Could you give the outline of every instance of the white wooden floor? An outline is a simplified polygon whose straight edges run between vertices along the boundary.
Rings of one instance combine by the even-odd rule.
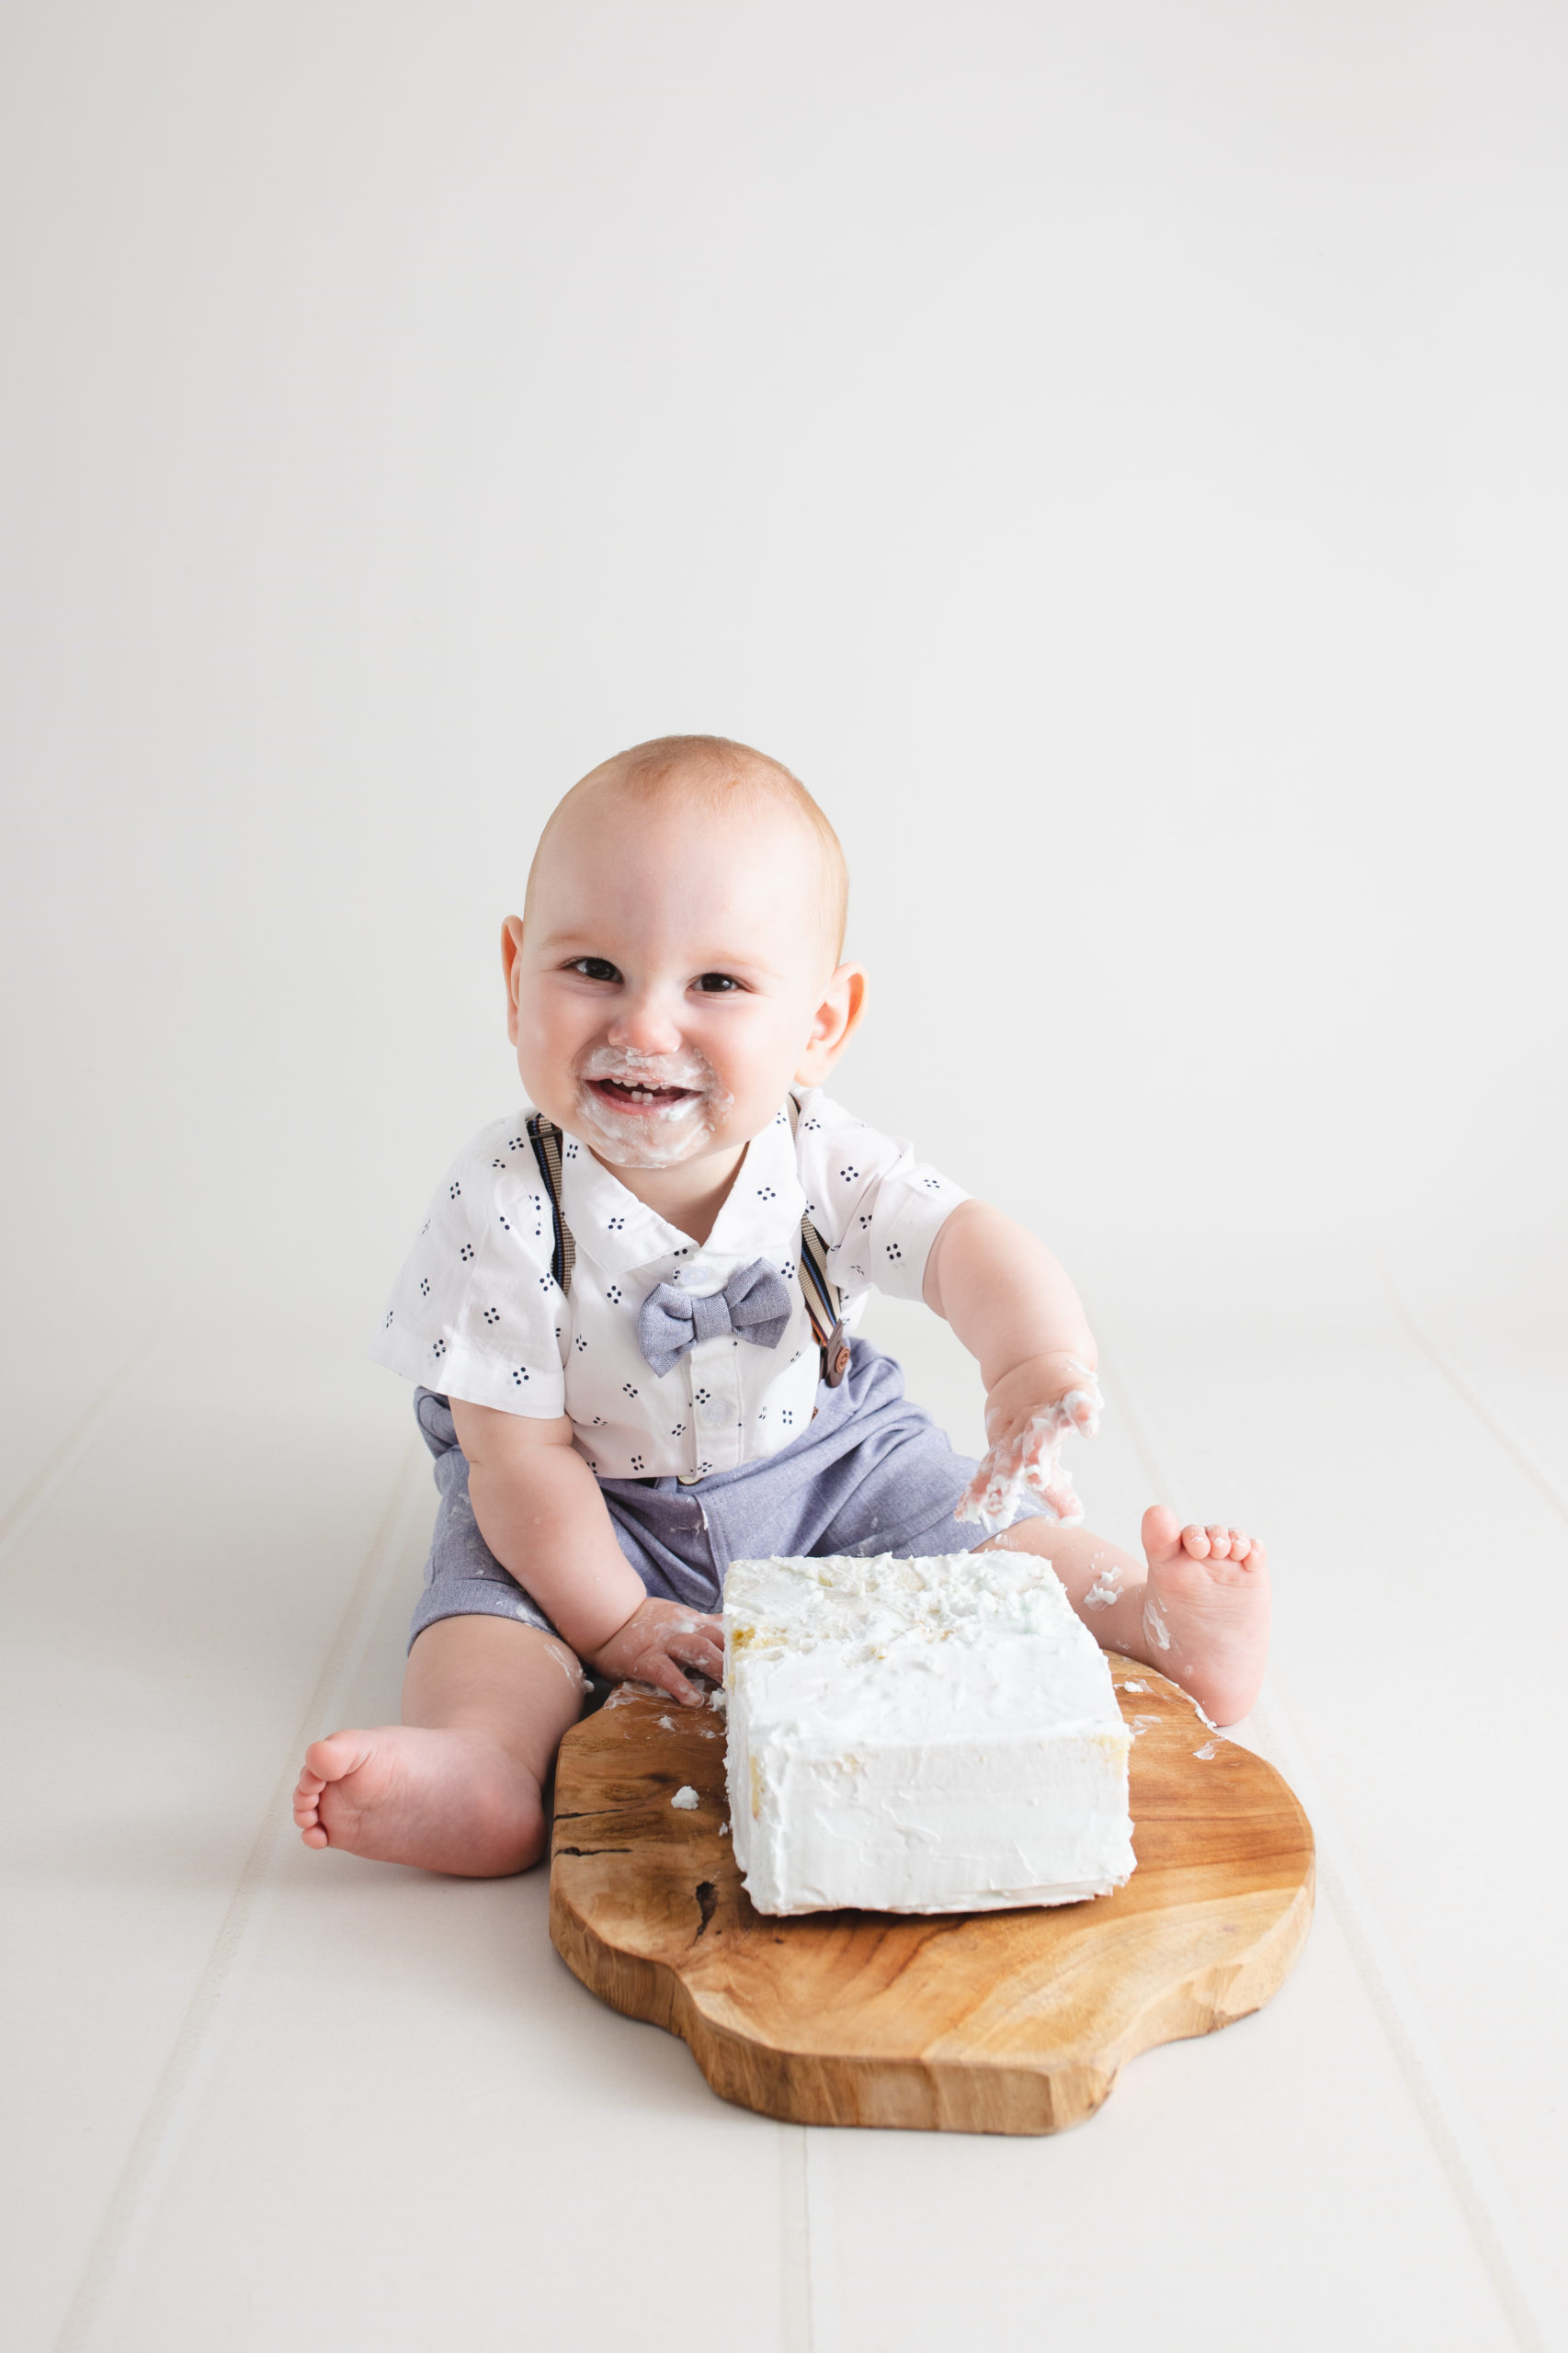
[[[117,1331],[92,1377],[34,1363],[12,1397],[3,1576],[10,1643],[5,2006],[12,2084],[3,2199],[7,2347],[278,2353],[566,2344],[662,2353],[740,2313],[757,2353],[920,2353],[958,2345],[1221,2353],[1332,2347],[1467,2352],[1567,2343],[1561,1788],[1554,1666],[1568,1631],[1568,1351],[1413,1315],[1369,1288],[1358,1323],[1172,1334],[1131,1324],[1108,1337],[1114,1415],[1081,1473],[1092,1520],[1125,1539],[1150,1496],[1245,1519],[1271,1539],[1279,1585],[1276,1669],[1247,1734],[1288,1770],[1316,1819],[1324,1863],[1318,1920],[1298,1972],[1269,2009],[1223,2034],[1135,2062],[1096,2120],[1050,2142],[801,2131],[721,2106],[678,2042],[597,2006],[550,1949],[542,1875],[494,1885],[440,1881],[301,1847],[284,1802],[306,1736],[395,1711],[404,1626],[433,1498],[400,1388],[324,1333],[313,1388],[280,1403],[284,1335],[216,1403],[196,1317]],[[878,1329],[962,1438],[973,1404],[934,1324],[887,1310]]]

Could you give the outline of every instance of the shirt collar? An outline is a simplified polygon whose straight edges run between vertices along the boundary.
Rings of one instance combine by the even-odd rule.
[[[744,1265],[760,1256],[778,1265],[797,1255],[793,1244],[806,1206],[797,1170],[794,1141],[787,1112],[783,1110],[750,1142],[707,1244],[700,1248],[642,1201],[594,1157],[585,1142],[568,1134],[562,1145],[562,1210],[579,1250],[611,1275],[622,1274],[681,1253],[694,1267],[698,1259]]]

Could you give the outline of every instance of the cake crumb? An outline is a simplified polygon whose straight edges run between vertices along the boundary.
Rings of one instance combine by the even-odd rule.
[[[671,1803],[674,1808],[685,1811],[696,1810],[699,1802],[697,1791],[690,1785],[683,1785],[672,1797]]]

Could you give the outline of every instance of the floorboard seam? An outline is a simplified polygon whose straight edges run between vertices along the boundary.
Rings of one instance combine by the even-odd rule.
[[[1566,2341],[1553,2310],[1556,2300],[1540,2271],[1526,2233],[1462,2092],[1442,2057],[1388,1938],[1321,1783],[1303,1749],[1277,1684],[1270,1678],[1256,1714],[1284,1773],[1312,1819],[1321,1881],[1418,2113],[1522,2353],[1557,2353]]]
[[[1409,1313],[1391,1276],[1384,1276],[1393,1311],[1407,1337],[1449,1385],[1468,1409],[1561,1518],[1568,1522],[1568,1496],[1520,1436],[1436,1345],[1427,1338]]]
[[[167,1309],[160,1309],[149,1323],[117,1371],[100,1390],[0,1518],[0,1554],[6,1551],[39,1505],[45,1500],[57,1481],[91,1441],[151,1350],[165,1320]]]
[[[815,2353],[812,2313],[812,2276],[808,2134],[805,2126],[780,2123],[782,2167],[782,2216],[781,2342],[783,2353]]]
[[[1568,2338],[1557,2315],[1557,2299],[1542,2274],[1502,2177],[1412,1993],[1324,1790],[1271,1676],[1253,1716],[1308,1813],[1317,1846],[1320,1878],[1374,2011],[1521,2353],[1568,2353]],[[1119,1355],[1114,1370],[1100,1374],[1125,1416],[1130,1434],[1159,1497],[1186,1517],[1169,1470],[1170,1458],[1153,1437],[1152,1422]]]
[[[807,2127],[803,2130],[809,2263],[808,2276],[811,2353],[840,2353],[841,2335],[834,2308],[837,2281],[836,2238],[826,2168],[830,2159],[828,2134],[834,2128]]]
[[[78,2285],[55,2340],[55,2353],[85,2353],[109,2347],[126,2312],[138,2265],[162,2195],[216,2068],[224,2038],[273,1907],[284,1862],[297,1838],[289,1804],[304,1745],[333,1726],[359,1671],[392,1574],[399,1565],[407,1520],[427,1500],[426,1451],[415,1436],[405,1448],[386,1504],[342,1614],[314,1688],[266,1804],[259,1828],[83,2267]]]

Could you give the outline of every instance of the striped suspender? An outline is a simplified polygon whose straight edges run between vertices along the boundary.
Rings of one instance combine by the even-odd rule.
[[[808,1216],[802,1218],[801,1232],[801,1270],[802,1292],[812,1327],[818,1345],[822,1379],[830,1386],[840,1386],[850,1365],[850,1349],[842,1321],[840,1292],[827,1272],[827,1247]],[[792,1133],[798,1134],[801,1108],[799,1099],[791,1089],[787,1098]]]
[[[570,1292],[576,1246],[561,1208],[562,1171],[562,1131],[537,1111],[527,1120],[527,1131],[551,1206],[554,1237],[551,1270],[564,1297]]]

